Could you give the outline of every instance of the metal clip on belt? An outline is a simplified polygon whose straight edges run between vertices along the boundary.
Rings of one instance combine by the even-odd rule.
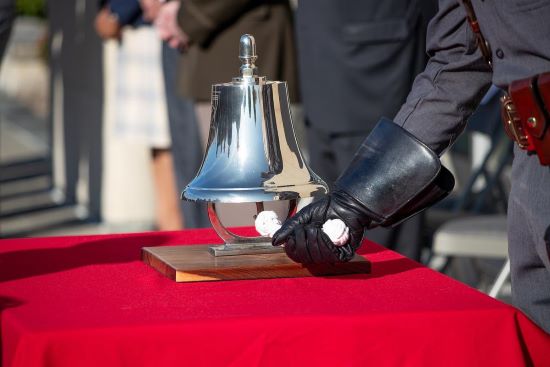
[[[502,119],[504,127],[506,133],[512,140],[516,142],[521,149],[529,150],[529,143],[527,135],[524,133],[523,128],[521,124],[521,120],[517,112],[517,110],[510,96],[506,95],[501,97],[502,109]]]

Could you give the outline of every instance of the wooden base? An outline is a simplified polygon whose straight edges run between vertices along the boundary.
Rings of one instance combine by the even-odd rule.
[[[216,257],[210,254],[208,245],[188,245],[184,246],[174,246],[146,247],[142,248],[142,260],[169,278],[177,282],[189,282],[275,278],[323,276],[365,273],[370,273],[370,262],[360,255],[356,255],[350,262],[337,264],[319,264],[304,266],[294,262],[287,257],[285,253],[258,254]]]

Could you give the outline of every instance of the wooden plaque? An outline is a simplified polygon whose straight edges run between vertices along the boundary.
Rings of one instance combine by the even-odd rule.
[[[209,245],[190,245],[186,246],[174,246],[146,247],[142,248],[142,260],[169,278],[177,282],[190,282],[274,278],[323,276],[366,273],[370,273],[370,262],[360,255],[356,255],[350,262],[335,264],[319,264],[304,266],[294,262],[287,257],[285,253],[258,254],[250,255],[222,256],[216,257],[208,252]]]

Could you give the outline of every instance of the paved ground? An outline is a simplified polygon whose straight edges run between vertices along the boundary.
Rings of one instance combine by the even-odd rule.
[[[47,123],[46,119],[37,117],[26,107],[19,102],[0,91],[0,164],[46,156],[49,151],[48,138],[49,136]]]
[[[46,25],[44,21],[32,18],[17,18],[9,44],[0,67],[0,164],[4,169],[0,176],[6,178],[7,165],[38,160],[49,157],[51,152],[51,130],[48,118],[49,90],[49,73],[48,66],[43,57],[44,38],[46,34]],[[62,226],[58,224],[85,215],[81,208],[56,208],[40,212],[32,212],[33,208],[61,202],[60,192],[43,192],[49,185],[50,179],[47,174],[32,178],[0,183],[0,212],[3,216],[0,220],[0,237],[14,233],[20,236],[31,236],[111,232],[109,228],[96,224]],[[25,214],[6,217],[6,214],[24,212]],[[37,228],[48,228],[43,230],[33,231]]]

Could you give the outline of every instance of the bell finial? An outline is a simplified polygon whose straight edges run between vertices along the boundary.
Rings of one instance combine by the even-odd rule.
[[[242,63],[240,69],[242,77],[251,77],[257,75],[257,68],[255,62],[257,58],[256,49],[256,44],[253,35],[245,34],[240,37],[239,52],[239,58]]]

